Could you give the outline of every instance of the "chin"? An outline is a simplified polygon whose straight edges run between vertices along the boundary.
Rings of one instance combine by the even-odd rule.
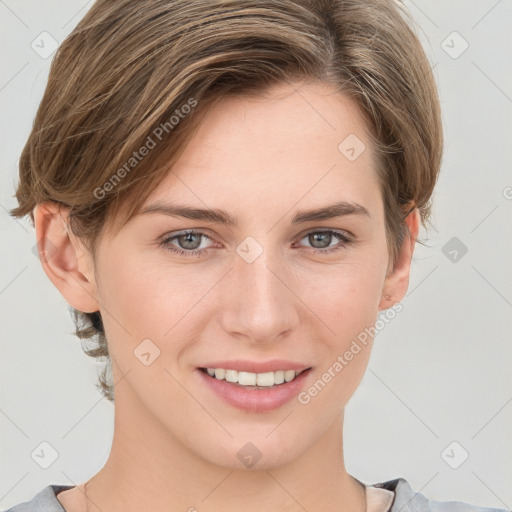
[[[227,439],[227,434],[223,440],[206,440],[206,447],[195,446],[194,451],[203,459],[210,463],[227,469],[246,470],[250,471],[259,470],[272,470],[292,463],[300,454],[303,437],[299,435],[300,430],[296,429],[297,439],[292,435],[284,435],[274,437],[275,431],[269,435],[270,430],[267,428],[258,434],[242,435]],[[283,437],[287,439],[287,443],[283,443]]]

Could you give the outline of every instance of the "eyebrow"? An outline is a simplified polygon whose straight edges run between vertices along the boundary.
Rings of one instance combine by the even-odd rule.
[[[206,221],[229,226],[236,227],[238,223],[237,217],[231,215],[226,211],[218,209],[202,209],[184,206],[179,206],[157,202],[142,209],[141,214],[156,213],[163,214],[174,217],[180,217],[195,220]],[[302,210],[296,213],[292,220],[292,224],[297,224],[315,221],[327,220],[339,217],[351,215],[361,216],[371,218],[369,211],[363,206],[356,203],[342,201],[322,208],[307,210]]]

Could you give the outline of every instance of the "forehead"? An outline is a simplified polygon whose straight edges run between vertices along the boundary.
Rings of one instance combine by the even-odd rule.
[[[151,194],[144,205],[150,204],[156,200],[166,200],[204,207],[224,207],[220,204],[237,202],[242,206],[259,208],[279,202],[291,205],[300,201],[302,206],[316,206],[319,202],[327,204],[342,200],[360,203],[374,203],[378,184],[367,128],[356,103],[330,85],[322,83],[304,85],[292,84],[275,86],[262,97],[231,97],[220,100],[210,108],[177,160],[173,164],[168,175]]]
[[[329,85],[321,82],[307,85],[278,85],[269,90],[264,96],[255,98],[240,96],[226,98],[216,103],[207,113],[194,137],[190,140],[180,158],[180,165],[188,162],[207,166],[213,157],[227,162],[235,160],[242,163],[251,162],[274,163],[276,158],[280,161],[302,155],[307,156],[308,163],[326,152],[333,158],[339,155],[339,143],[350,134],[357,135],[362,141],[367,138],[365,124],[355,102]]]

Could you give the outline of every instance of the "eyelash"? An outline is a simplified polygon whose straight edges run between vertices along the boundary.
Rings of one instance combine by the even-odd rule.
[[[186,250],[178,249],[170,245],[172,241],[182,236],[190,234],[200,235],[206,238],[211,239],[206,233],[198,231],[189,230],[189,231],[182,232],[171,236],[167,236],[161,240],[160,245],[166,249],[176,254],[188,257],[197,257],[201,256],[211,248],[197,250]],[[310,248],[309,252],[316,254],[330,254],[336,252],[345,248],[352,243],[352,239],[343,232],[331,230],[323,230],[319,231],[311,231],[305,234],[300,240],[309,236],[309,235],[321,233],[332,234],[342,242],[340,245],[327,249],[320,249]]]

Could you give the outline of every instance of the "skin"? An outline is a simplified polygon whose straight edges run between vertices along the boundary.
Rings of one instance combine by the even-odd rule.
[[[400,301],[407,291],[411,260],[420,222],[417,208],[405,219],[409,230],[393,269],[386,245],[383,203],[376,173],[374,156],[361,114],[352,101],[324,83],[274,86],[271,97],[225,99],[211,110],[164,181],[145,202],[163,201],[202,208],[221,208],[238,218],[238,228],[156,214],[139,215],[126,224],[115,237],[107,231],[101,237],[95,259],[66,228],[67,210],[48,202],[37,205],[35,212],[37,238],[56,247],[54,255],[41,263],[50,279],[71,306],[86,312],[101,311],[112,358],[115,387],[115,424],[112,450],[104,467],[87,482],[88,510],[168,512],[170,503],[173,510],[225,511],[298,510],[365,511],[364,485],[346,472],[343,454],[344,407],[357,388],[366,370],[373,339],[306,406],[294,400],[271,412],[257,413],[237,410],[212,394],[200,380],[196,367],[208,361],[237,358],[261,361],[282,358],[313,366],[304,388],[308,388],[348,349],[358,334],[374,324],[379,312]],[[372,217],[352,215],[294,226],[290,221],[298,210],[323,207],[343,199],[366,207]],[[195,239],[197,248],[211,248],[198,257],[177,255],[158,243],[162,236],[186,229],[204,231],[210,238]],[[338,252],[315,254],[310,251],[326,247],[307,234],[329,229],[351,233],[354,241],[344,246],[333,236],[328,248],[341,247]],[[337,147],[351,133],[366,143],[366,150],[354,161],[349,161]],[[148,337],[162,351],[150,366],[144,366],[132,351]],[[85,504],[80,486],[58,495],[67,511],[84,510]],[[235,250],[250,235],[264,251],[253,263],[247,263]],[[263,454],[257,464],[248,470],[237,457],[238,451],[249,441]],[[186,250],[188,246],[176,239],[169,246]]]

